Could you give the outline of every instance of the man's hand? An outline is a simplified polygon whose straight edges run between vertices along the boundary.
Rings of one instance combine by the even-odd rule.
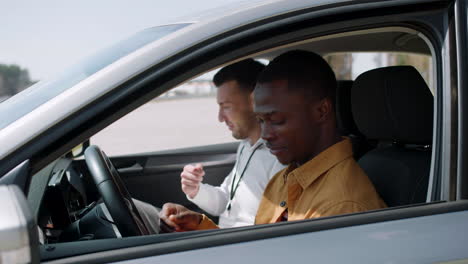
[[[177,231],[175,232],[189,231],[196,230],[200,223],[202,219],[202,215],[196,212],[190,210],[181,205],[170,203],[164,204],[159,216],[161,222],[160,226],[162,232],[170,232]]]
[[[199,190],[200,184],[203,180],[203,175],[204,177],[205,173],[201,164],[191,165],[190,164],[185,166],[181,174],[181,184],[182,190],[186,195],[192,199],[196,196]]]

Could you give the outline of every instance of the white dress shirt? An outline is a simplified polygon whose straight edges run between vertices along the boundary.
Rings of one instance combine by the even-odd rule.
[[[237,150],[236,163],[233,169],[220,186],[214,186],[207,184],[201,184],[199,191],[193,199],[187,198],[201,208],[210,214],[215,216],[219,216],[219,226],[223,228],[253,225],[258,207],[265,188],[270,179],[280,170],[285,167],[278,162],[275,156],[270,153],[263,140],[259,139],[255,144],[251,146],[248,140],[241,141]],[[234,186],[235,193],[233,199],[230,201],[231,192],[232,186]],[[245,168],[245,171],[240,182],[239,180]],[[227,209],[230,203],[230,210]]]

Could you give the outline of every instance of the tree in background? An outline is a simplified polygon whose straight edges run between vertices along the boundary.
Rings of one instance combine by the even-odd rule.
[[[328,55],[324,56],[324,59],[327,61],[334,71],[337,79],[340,80],[352,80],[352,64],[353,62],[352,53],[334,53],[336,54]]]
[[[13,95],[25,89],[34,83],[30,78],[29,73],[27,69],[22,69],[20,66],[12,64],[13,65],[0,64],[0,97],[8,97]]]
[[[432,89],[433,85],[430,76],[432,76],[432,70],[431,57],[426,55],[417,54],[403,53],[388,53],[388,63],[391,65],[411,65],[415,67],[419,72],[428,85]]]

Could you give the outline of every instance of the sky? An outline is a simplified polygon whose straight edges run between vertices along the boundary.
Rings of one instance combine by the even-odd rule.
[[[146,28],[177,20],[181,17],[187,17],[205,10],[235,3],[242,0],[172,0],[168,1],[156,0],[81,0],[77,1],[47,0],[34,1],[18,0],[12,1],[0,0],[1,5],[0,14],[0,64],[16,64],[28,70],[32,80],[40,80],[54,76],[68,66],[95,52],[131,35],[136,32]]]
[[[34,1],[20,0],[11,1],[0,0],[0,64],[16,64],[29,71],[32,80],[37,81],[52,77],[77,62],[101,49],[105,48],[118,41],[126,38],[136,32],[149,27],[176,21],[186,21],[197,14],[207,10],[227,6],[237,6],[253,0],[172,0],[168,1],[156,0],[81,0],[77,1],[47,0]],[[355,58],[355,62],[365,61],[371,63],[354,63],[353,70],[354,76],[366,69],[354,69],[362,65],[372,66],[372,59],[365,56]],[[213,73],[208,73],[199,78],[208,79],[212,77]]]

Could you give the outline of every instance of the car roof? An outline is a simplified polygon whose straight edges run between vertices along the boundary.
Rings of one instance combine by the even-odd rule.
[[[174,18],[168,21],[168,23],[209,23],[213,20],[219,20],[236,14],[240,14],[245,17],[245,22],[250,22],[252,14],[255,19],[262,17],[266,17],[278,14],[282,12],[284,13],[318,7],[326,5],[349,2],[354,2],[349,0],[317,0],[313,1],[305,0],[244,0],[242,1],[238,1],[202,11],[179,17]]]
[[[423,35],[419,32],[408,28],[398,27],[389,27],[380,29],[366,30],[329,35],[325,38],[317,38],[298,44],[294,43],[294,49],[300,49],[312,51],[323,55],[331,53],[346,52],[409,52],[429,55],[431,52]],[[207,10],[198,14],[194,14],[180,18],[174,19],[178,23],[193,23],[193,27],[202,27],[206,25],[213,24],[217,25],[219,29],[227,31],[229,27],[228,23],[229,17],[235,17],[236,21],[244,22],[232,24],[231,29],[263,19],[288,13],[314,9],[321,7],[358,4],[358,1],[331,0],[319,0],[315,1],[301,0],[253,0],[251,1],[242,1]],[[269,60],[286,51],[292,49],[286,46],[256,57]],[[366,1],[366,4],[373,3],[377,4],[383,1]],[[424,0],[418,1],[407,1],[408,2],[434,2]],[[384,1],[387,2],[404,2],[396,0]],[[226,28],[222,29],[223,24]]]

